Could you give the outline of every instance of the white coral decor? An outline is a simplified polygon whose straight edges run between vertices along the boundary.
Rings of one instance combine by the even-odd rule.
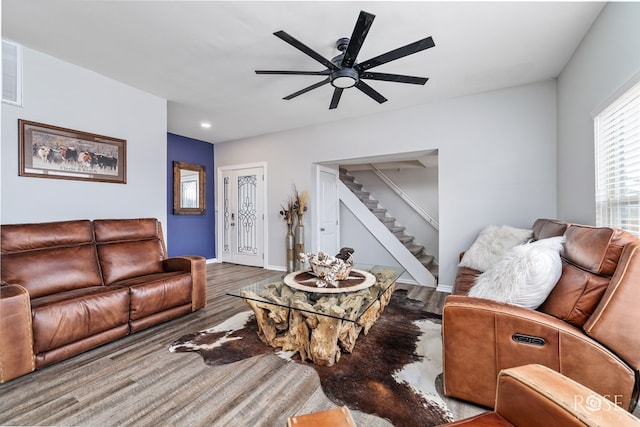
[[[310,265],[314,275],[335,287],[338,287],[338,281],[348,278],[353,266],[353,262],[351,258],[347,261],[328,255],[321,251],[316,254],[310,253],[301,253],[300,258],[304,263],[308,262]],[[319,282],[317,286],[322,286]]]

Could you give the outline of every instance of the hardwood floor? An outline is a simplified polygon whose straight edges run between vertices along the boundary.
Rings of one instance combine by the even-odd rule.
[[[222,263],[207,265],[207,308],[134,334],[0,385],[0,425],[180,425],[269,426],[286,425],[287,416],[299,413],[306,413],[336,407],[322,393],[312,368],[296,364],[295,368],[276,357],[261,361],[264,372],[254,372],[257,361],[253,358],[230,365],[212,367],[205,365],[196,353],[168,353],[168,345],[181,336],[213,326],[248,308],[240,299],[224,294],[241,286],[281,273],[262,269]],[[412,298],[425,301],[430,311],[438,312],[445,295],[428,288],[398,285],[408,289]],[[388,426],[388,421],[355,411],[354,416],[357,425]],[[287,398],[273,399],[273,395]]]
[[[284,426],[289,415],[307,413],[337,407],[323,394],[313,368],[291,363],[272,356],[260,356],[223,366],[207,366],[196,353],[170,353],[167,346],[183,335],[211,327],[248,308],[240,299],[224,294],[243,285],[281,273],[257,268],[225,264],[208,264],[207,269],[207,308],[137,333],[0,385],[0,425],[162,426]],[[424,301],[426,310],[439,313],[446,295],[429,288],[406,285],[398,285],[408,290],[411,298]],[[457,420],[484,410],[461,402],[445,398]],[[357,425],[388,427],[390,423],[378,417],[352,411]],[[633,414],[640,415],[637,407]]]

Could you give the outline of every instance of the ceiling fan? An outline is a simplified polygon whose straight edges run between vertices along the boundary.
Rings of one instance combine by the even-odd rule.
[[[431,36],[359,63],[356,63],[356,59],[376,15],[361,11],[354,28],[351,38],[341,38],[337,40],[336,47],[341,53],[329,60],[301,42],[283,31],[276,31],[274,35],[301,51],[326,67],[325,71],[317,71],[261,70],[255,70],[256,74],[301,75],[310,75],[327,76],[324,80],[293,93],[282,99],[289,100],[327,84],[331,84],[335,88],[329,109],[334,109],[338,106],[343,90],[354,86],[380,104],[388,100],[363,80],[375,80],[424,85],[429,78],[367,71],[370,69],[392,61],[427,49],[435,46]]]

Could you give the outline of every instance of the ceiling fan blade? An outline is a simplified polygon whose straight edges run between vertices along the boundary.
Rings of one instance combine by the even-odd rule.
[[[296,48],[325,66],[331,70],[338,70],[339,68],[334,64],[330,61],[301,42],[283,31],[279,31],[274,33],[274,35]]]
[[[330,104],[329,109],[333,109],[337,108],[340,99],[343,91],[343,88],[335,88],[333,96]]]
[[[364,93],[379,103],[383,103],[387,101],[387,99],[375,90],[370,86],[361,80],[354,86]]]
[[[329,70],[319,71],[303,71],[281,70],[255,70],[256,75],[257,74],[280,75],[327,75],[331,74]]]
[[[370,59],[359,64],[355,68],[360,72],[392,61],[418,52],[436,46],[431,36],[407,45]]]
[[[289,95],[282,99],[289,100],[305,93],[322,86],[329,83],[331,79],[327,78],[325,80],[321,81]]]
[[[384,81],[404,83],[423,85],[428,81],[428,78],[394,74],[371,72],[365,71],[360,75],[360,79],[367,79]]]
[[[361,11],[355,26],[348,45],[345,51],[341,66],[349,68],[352,67],[361,48],[376,15]]]

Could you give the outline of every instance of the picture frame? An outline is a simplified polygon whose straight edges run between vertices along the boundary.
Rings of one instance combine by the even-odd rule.
[[[101,182],[126,184],[126,140],[19,119],[19,176]]]
[[[205,215],[206,202],[205,198],[206,174],[205,166],[177,161],[173,161],[173,215]]]

